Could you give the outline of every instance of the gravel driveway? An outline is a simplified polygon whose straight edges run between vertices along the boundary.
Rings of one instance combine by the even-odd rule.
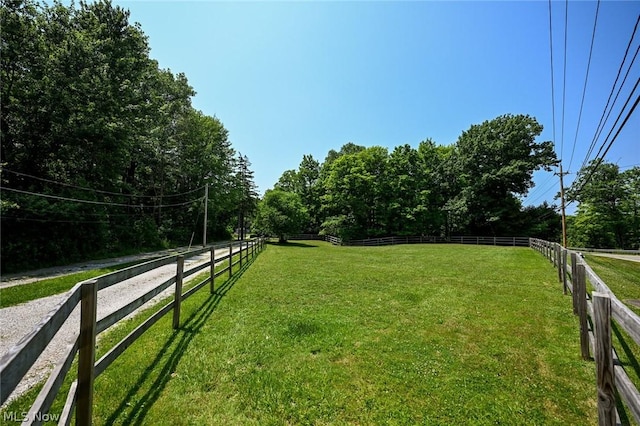
[[[35,300],[19,305],[0,309],[0,354],[4,354],[25,336],[30,333],[65,295],[61,294]],[[102,290],[98,294],[97,316],[98,320],[119,309],[175,275],[177,266],[173,263],[150,271]],[[69,347],[73,346],[79,331],[80,303],[68,319],[9,398],[7,403],[25,392],[35,384],[46,378],[56,364],[62,360]],[[185,260],[185,271],[197,265],[205,263],[209,260],[209,252],[204,254]],[[175,286],[169,288],[138,309],[143,309],[174,292]],[[229,252],[228,248],[216,250],[216,257],[221,257]],[[238,250],[234,246],[234,253]]]

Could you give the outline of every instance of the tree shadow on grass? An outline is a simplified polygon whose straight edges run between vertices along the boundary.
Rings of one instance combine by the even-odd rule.
[[[154,359],[145,370],[134,386],[129,391],[118,406],[104,423],[109,425],[116,424],[142,424],[148,412],[164,390],[193,339],[200,331],[220,303],[222,299],[231,289],[255,259],[255,257],[246,262],[231,278],[227,280],[211,294],[204,304],[183,321],[179,329],[174,331],[166,343],[158,351]],[[152,380],[153,380],[145,394],[136,399],[138,392]],[[119,419],[119,415],[135,401],[125,419]],[[168,355],[168,359],[163,360]]]

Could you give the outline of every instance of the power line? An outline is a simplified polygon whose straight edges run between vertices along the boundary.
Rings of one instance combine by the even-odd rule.
[[[37,193],[15,189],[14,188],[0,187],[0,190],[6,190],[12,192],[52,199],[81,203],[98,205],[102,205],[122,207],[158,208],[175,207],[186,206],[202,199],[203,197],[185,202],[165,205],[142,205],[105,202],[88,200],[82,200],[46,194]]]
[[[578,190],[576,192],[576,196],[579,194],[589,181],[602,162],[607,153],[613,144],[631,116],[640,101],[640,96],[638,96],[635,101],[633,105],[629,111],[613,137],[600,157],[599,157],[594,165],[594,167],[589,170],[589,173]],[[629,98],[625,104],[624,110],[640,81],[639,78],[631,93]],[[569,202],[570,205],[573,201],[573,200]],[[604,143],[601,148],[604,147]],[[612,133],[610,131],[609,135]],[[575,195],[574,198],[575,201]]]
[[[550,191],[554,189],[555,184],[554,182],[554,186],[552,186],[547,189],[542,193],[537,195],[534,199],[528,200],[529,203],[533,204],[540,199],[550,192]]]
[[[552,121],[553,141],[554,147],[555,149],[556,135],[555,110],[555,101],[554,84],[553,51],[552,23],[552,7],[551,0],[548,1],[549,8],[549,30],[550,38],[549,36],[550,44],[550,57],[551,79],[552,115]]]
[[[20,172],[17,172],[6,168],[2,168],[1,172],[8,172],[20,176],[27,177],[41,181],[87,191],[109,195],[137,198],[165,198],[183,196],[202,190],[204,186],[181,193],[158,196],[148,195],[144,195],[126,194],[101,190],[80,186],[56,181],[49,179],[43,178]]]
[[[544,195],[549,192],[549,189],[545,190],[543,194],[539,195],[538,194],[538,193],[541,189],[545,187],[546,184],[550,182],[554,175],[555,174],[550,174],[542,183],[538,184],[528,193],[526,197],[524,197],[523,201],[527,201],[531,203],[538,199],[543,195]],[[530,200],[535,194],[536,196],[535,200]]]
[[[604,124],[608,118],[615,102],[612,104],[608,115],[607,110],[625,62],[630,49],[638,27],[640,23],[640,16],[639,14],[633,30],[633,31],[624,55],[607,101],[597,127],[593,138],[581,167],[582,168],[586,165],[591,154],[602,131]],[[636,49],[636,54],[630,65],[624,78],[625,80],[638,53]],[[624,85],[624,80],[615,98],[617,99],[621,89]],[[607,117],[605,120],[605,114]]]
[[[600,154],[611,134],[616,125],[620,119],[623,113],[630,101],[640,82],[640,77],[636,82],[619,114],[601,146],[596,155],[596,159],[597,157],[603,158],[608,151],[611,145],[626,122],[635,108],[637,104],[637,100],[630,112],[627,116],[624,121],[619,128],[617,133],[613,140],[609,144],[609,145],[601,157]]]
[[[566,71],[567,55],[568,21],[568,0],[565,0],[565,20],[564,43],[564,58],[563,83],[562,106],[562,110],[561,133],[561,152],[561,158],[563,154],[564,134],[565,110],[566,86]]]
[[[107,221],[95,221],[73,220],[56,220],[46,219],[28,218],[24,218],[12,216],[2,215],[2,220],[9,219],[19,221],[24,221],[44,223],[71,223],[76,224],[80,223],[89,224],[111,224]]]
[[[86,216],[107,217],[111,218],[120,217],[141,217],[142,213],[138,211],[129,213],[112,213],[104,211],[100,212],[94,212],[82,211],[77,213],[82,216]],[[37,215],[48,214],[48,212],[43,210],[38,210],[27,207],[21,205],[12,211],[16,211],[32,213]],[[129,207],[137,207],[139,206],[132,205]]]
[[[598,0],[595,15],[593,28],[590,48],[585,79],[580,106],[579,114],[576,128],[576,132],[571,153],[569,164],[567,168],[569,170],[571,166],[575,151],[580,125],[583,108],[586,92],[588,80],[591,61],[594,43],[597,24],[599,8],[600,4],[600,0]]]
[[[608,120],[613,110],[613,108],[617,101],[623,87],[637,57],[640,50],[640,45],[639,45],[630,63],[626,73],[620,86],[611,105],[611,107],[607,113],[601,126],[597,130],[589,150],[582,164],[583,168],[588,162],[589,157],[593,151],[595,147],[596,142],[600,137],[604,129],[604,125]]]

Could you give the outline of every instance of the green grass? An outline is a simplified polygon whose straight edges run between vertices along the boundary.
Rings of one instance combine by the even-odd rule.
[[[620,300],[636,313],[640,315],[640,308],[629,303],[629,299],[640,299],[640,263],[619,259],[587,254],[584,258],[598,276],[600,277],[616,296]],[[626,371],[636,388],[640,389],[640,348],[627,333],[614,322],[613,327],[612,342]]]
[[[585,259],[597,275],[600,277],[616,296],[635,312],[640,315],[640,308],[629,303],[628,299],[640,299],[640,262],[636,262],[606,257],[586,254]]]
[[[595,382],[592,363],[580,361],[576,320],[571,316],[570,299],[562,296],[553,271],[538,254],[528,249],[451,246],[402,246],[375,248],[333,247],[323,243],[285,246],[271,245],[222,296],[209,296],[206,289],[185,303],[182,328],[174,333],[167,316],[96,381],[95,424],[127,423],[164,424],[169,418],[173,424],[511,424],[587,424],[595,422]]]
[[[4,288],[0,290],[0,308],[5,308],[41,298],[66,292],[79,282],[131,266],[151,260],[146,258],[145,260],[120,264],[108,267],[74,273],[62,276],[35,281],[31,283]]]
[[[217,279],[218,293],[212,296],[205,288],[183,303],[181,328],[174,332],[169,314],[130,347],[95,383],[94,424],[222,424],[226,425],[337,424],[596,424],[594,364],[580,359],[577,321],[571,313],[571,298],[563,296],[555,271],[541,255],[527,248],[434,245],[378,247],[334,247],[322,242],[271,245],[242,273],[223,284],[224,278]],[[123,323],[100,340],[97,351],[101,353],[140,321],[136,319]]]

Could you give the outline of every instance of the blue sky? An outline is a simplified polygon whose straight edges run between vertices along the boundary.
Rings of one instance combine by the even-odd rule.
[[[597,2],[568,2],[566,79],[563,75],[565,2],[551,2],[555,87],[555,139],[552,110],[548,1],[476,2],[301,2],[113,1],[131,11],[130,22],[138,22],[149,39],[151,57],[158,60],[161,67],[184,73],[197,93],[192,105],[206,114],[218,117],[229,131],[234,149],[249,157],[260,192],[270,189],[286,169],[296,169],[305,153],[323,161],[328,151],[349,142],[367,146],[379,145],[390,148],[407,143],[415,147],[427,137],[439,144],[452,144],[468,127],[507,113],[533,115],[545,128],[539,140],[555,140],[557,153],[571,173],[564,184],[571,182],[587,154],[640,11],[640,1],[601,1],[581,123],[577,126]],[[605,158],[624,167],[640,164],[640,111],[636,110]],[[524,201],[525,205],[551,201],[560,186],[552,173],[538,172],[535,176],[536,186]],[[594,158],[640,74],[640,58],[635,63],[590,158]],[[640,43],[640,28],[632,45],[627,64]],[[562,97],[564,80],[564,127]]]

